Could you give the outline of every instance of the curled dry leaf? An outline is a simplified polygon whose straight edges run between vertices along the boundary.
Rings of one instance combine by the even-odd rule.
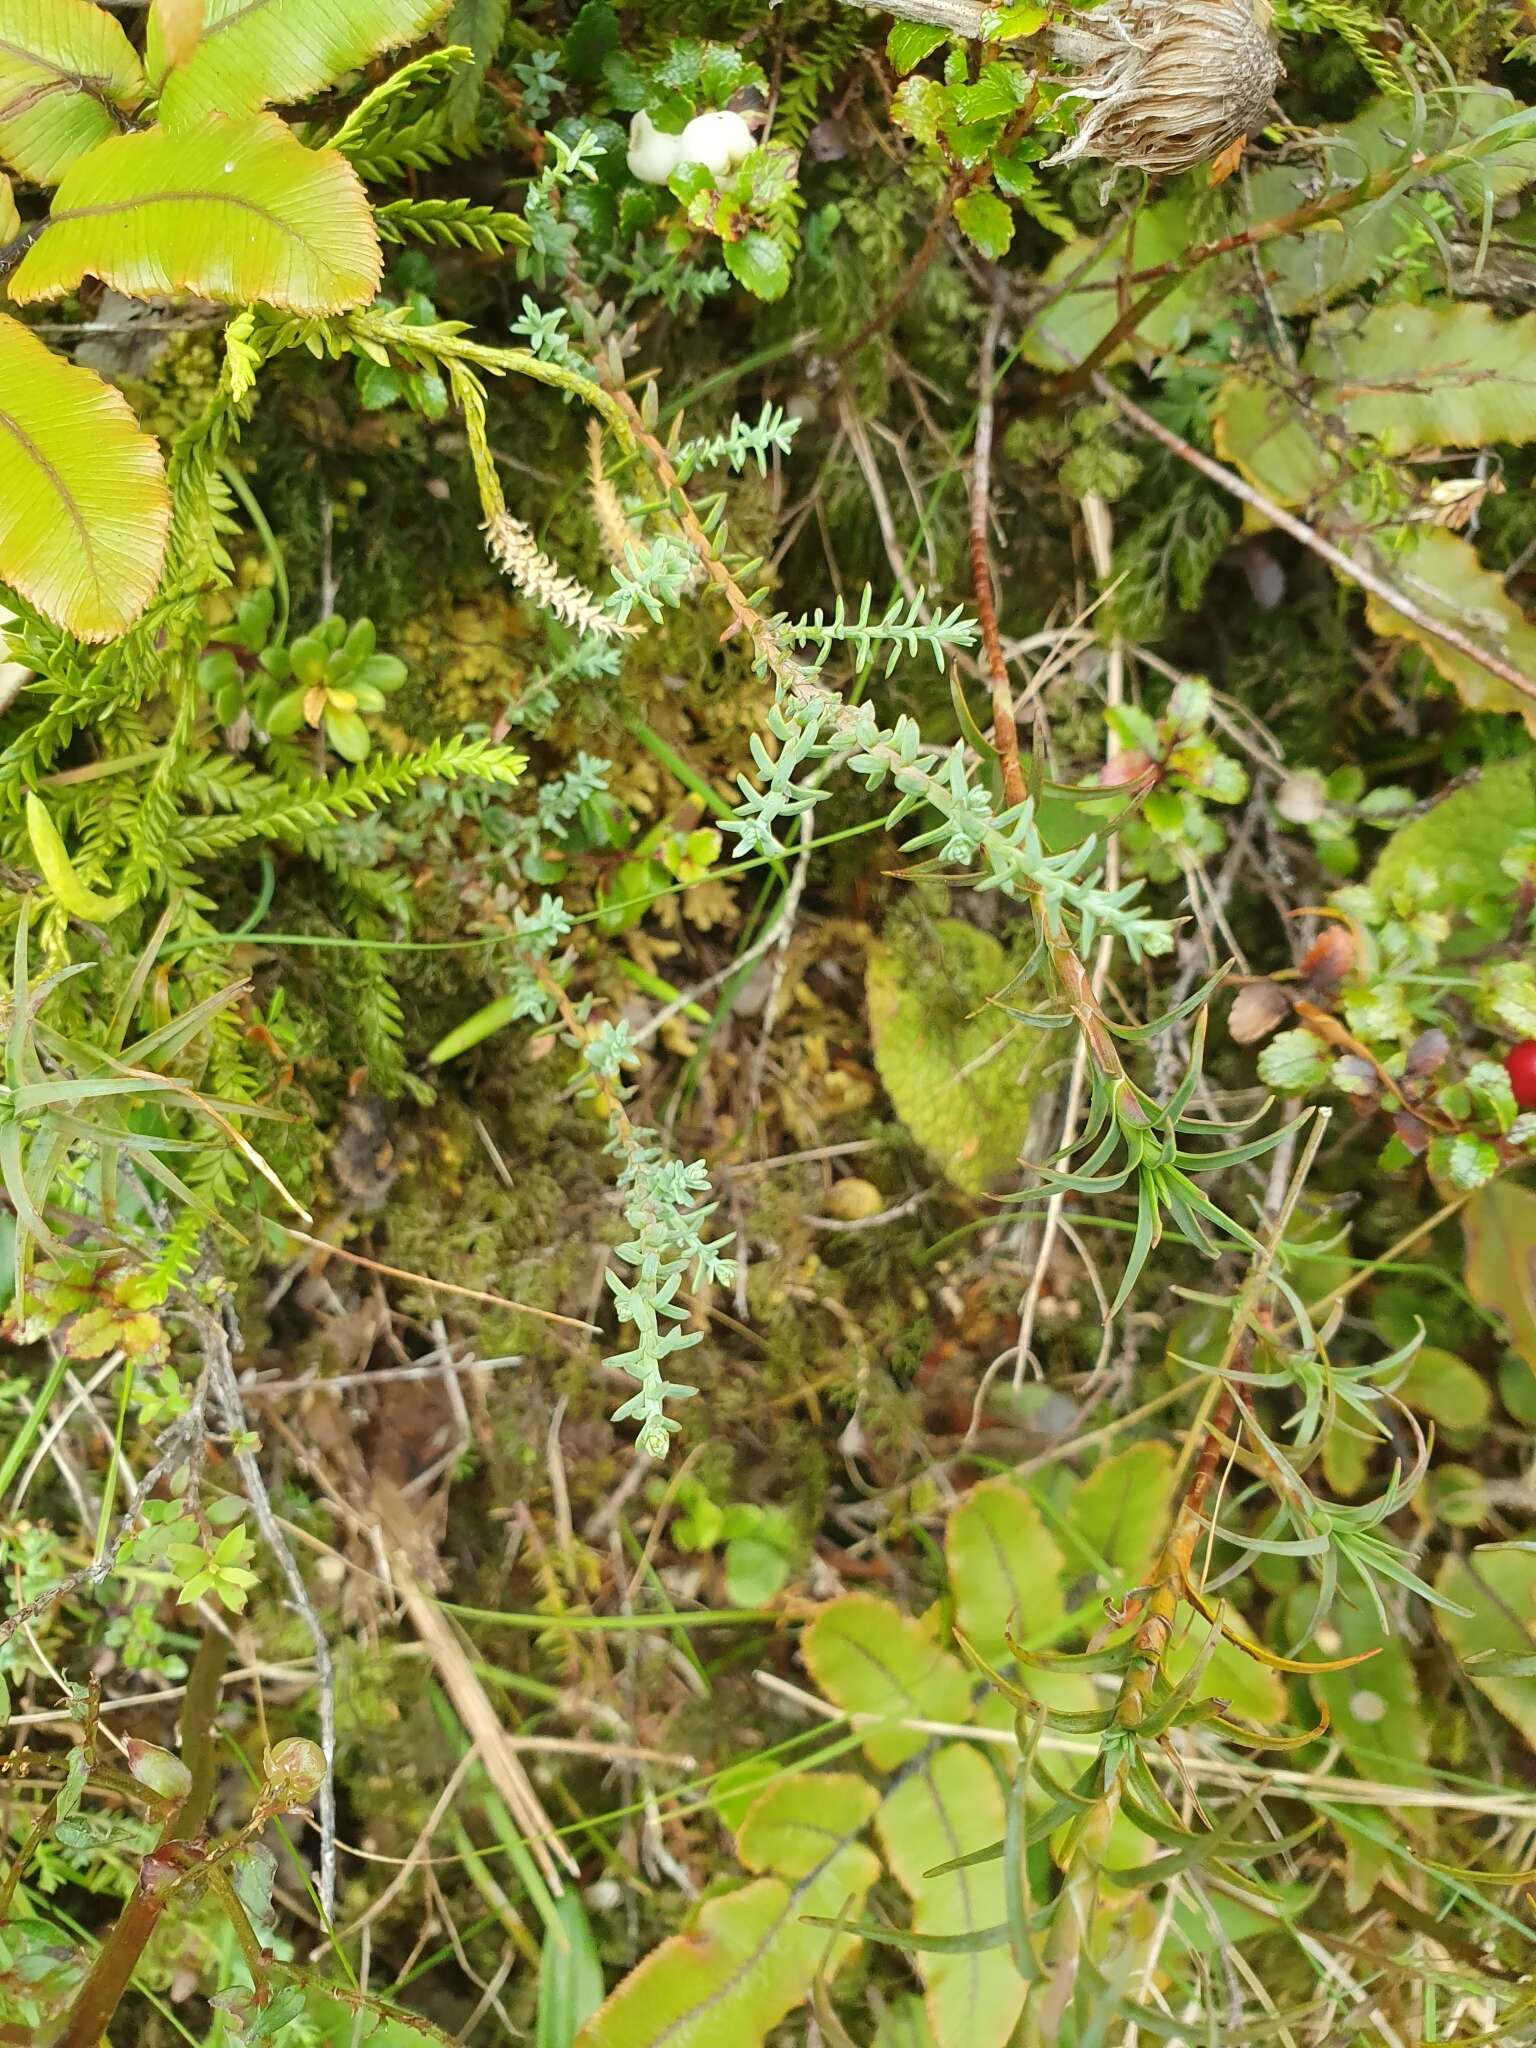
[[[187,63],[196,51],[202,35],[204,23],[204,0],[154,0],[153,15],[164,53],[167,69],[175,69]]]
[[[1300,977],[1306,993],[1315,999],[1326,999],[1353,969],[1356,959],[1356,946],[1354,936],[1347,926],[1330,922],[1322,931],[1303,956],[1299,966]]]
[[[1270,1035],[1289,1014],[1290,999],[1282,988],[1272,981],[1254,981],[1241,988],[1234,999],[1228,1015],[1228,1030],[1235,1043],[1242,1045],[1253,1044]]]

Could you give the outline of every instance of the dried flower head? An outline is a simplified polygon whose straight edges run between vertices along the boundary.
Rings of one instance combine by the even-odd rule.
[[[1070,143],[1050,160],[1058,163],[1091,156],[1156,173],[1178,172],[1209,160],[1259,128],[1283,70],[1267,31],[1268,1],[1232,0],[1108,0],[1052,30],[1052,50],[1078,73],[1071,92],[1091,103]]]
[[[595,597],[574,578],[564,575],[539,547],[528,527],[503,510],[486,524],[487,548],[498,565],[529,598],[578,630],[607,637],[628,637],[639,631],[639,627],[621,621],[604,611]]]

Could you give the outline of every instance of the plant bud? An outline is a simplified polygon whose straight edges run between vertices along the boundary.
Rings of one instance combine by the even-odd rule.
[[[191,1771],[178,1757],[163,1748],[130,1737],[124,1746],[130,1774],[136,1781],[164,1800],[180,1802],[191,1793],[193,1781]]]
[[[292,1810],[308,1804],[324,1782],[326,1771],[324,1755],[319,1746],[305,1738],[291,1737],[283,1740],[267,1751],[264,1764],[264,1798],[277,1810]]]

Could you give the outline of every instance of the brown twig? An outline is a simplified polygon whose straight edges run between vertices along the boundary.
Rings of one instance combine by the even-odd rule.
[[[373,1259],[285,1225],[286,1234],[311,1248],[383,1276],[407,1281],[440,1292],[517,1312],[565,1327],[589,1333],[596,1329],[596,1325],[486,1291],[462,1286]]]
[[[1091,377],[1092,388],[1115,407],[1126,420],[1218,486],[1326,561],[1336,572],[1427,633],[1472,660],[1528,699],[1536,702],[1536,683],[1494,651],[1487,649],[1454,626],[1438,619],[1381,575],[1357,561],[1236,474],[1200,451],[1129,399],[1099,371]]]
[[[1065,373],[1055,388],[1059,398],[1082,390],[1122,344],[1133,338],[1146,318],[1197,268],[1223,255],[1257,248],[1273,240],[1299,235],[1382,198],[1409,177],[1425,184],[1477,159],[1497,144],[1485,146],[1480,136],[1404,165],[1391,166],[1283,214],[1187,250],[1168,262],[1146,268],[1114,281],[1117,291],[1128,285],[1150,284],[1150,289],[1129,308],[1080,364]]]
[[[1005,800],[1010,807],[1023,803],[1027,794],[1020,760],[1012,686],[1000,637],[992,578],[989,543],[991,465],[995,420],[995,356],[1003,319],[1003,299],[996,293],[984,327],[979,351],[977,416],[972,457],[969,546],[974,596],[992,692],[993,742],[1000,768]]]
[[[943,233],[958,200],[978,178],[979,171],[957,171],[951,174],[923,240],[889,297],[839,352],[838,360],[846,364],[894,317],[928,268],[937,252]]]

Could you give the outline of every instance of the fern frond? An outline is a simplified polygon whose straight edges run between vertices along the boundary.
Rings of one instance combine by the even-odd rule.
[[[526,245],[532,237],[527,224],[519,215],[459,198],[408,198],[386,203],[375,210],[375,220],[383,240],[399,244],[413,239],[430,245],[467,248],[490,255],[502,254],[511,245]]]
[[[859,11],[842,11],[807,48],[794,53],[791,75],[781,89],[773,123],[772,140],[799,152],[816,120],[822,103],[840,81],[867,36],[868,20]]]
[[[274,838],[305,847],[312,837],[344,819],[354,818],[408,793],[423,781],[433,777],[447,781],[474,778],[506,786],[520,779],[527,758],[515,749],[486,740],[455,735],[434,741],[416,752],[397,756],[377,755],[334,776],[285,785],[273,780],[239,812],[223,816],[183,820],[176,835],[176,850],[184,861],[203,861],[257,839]]]

